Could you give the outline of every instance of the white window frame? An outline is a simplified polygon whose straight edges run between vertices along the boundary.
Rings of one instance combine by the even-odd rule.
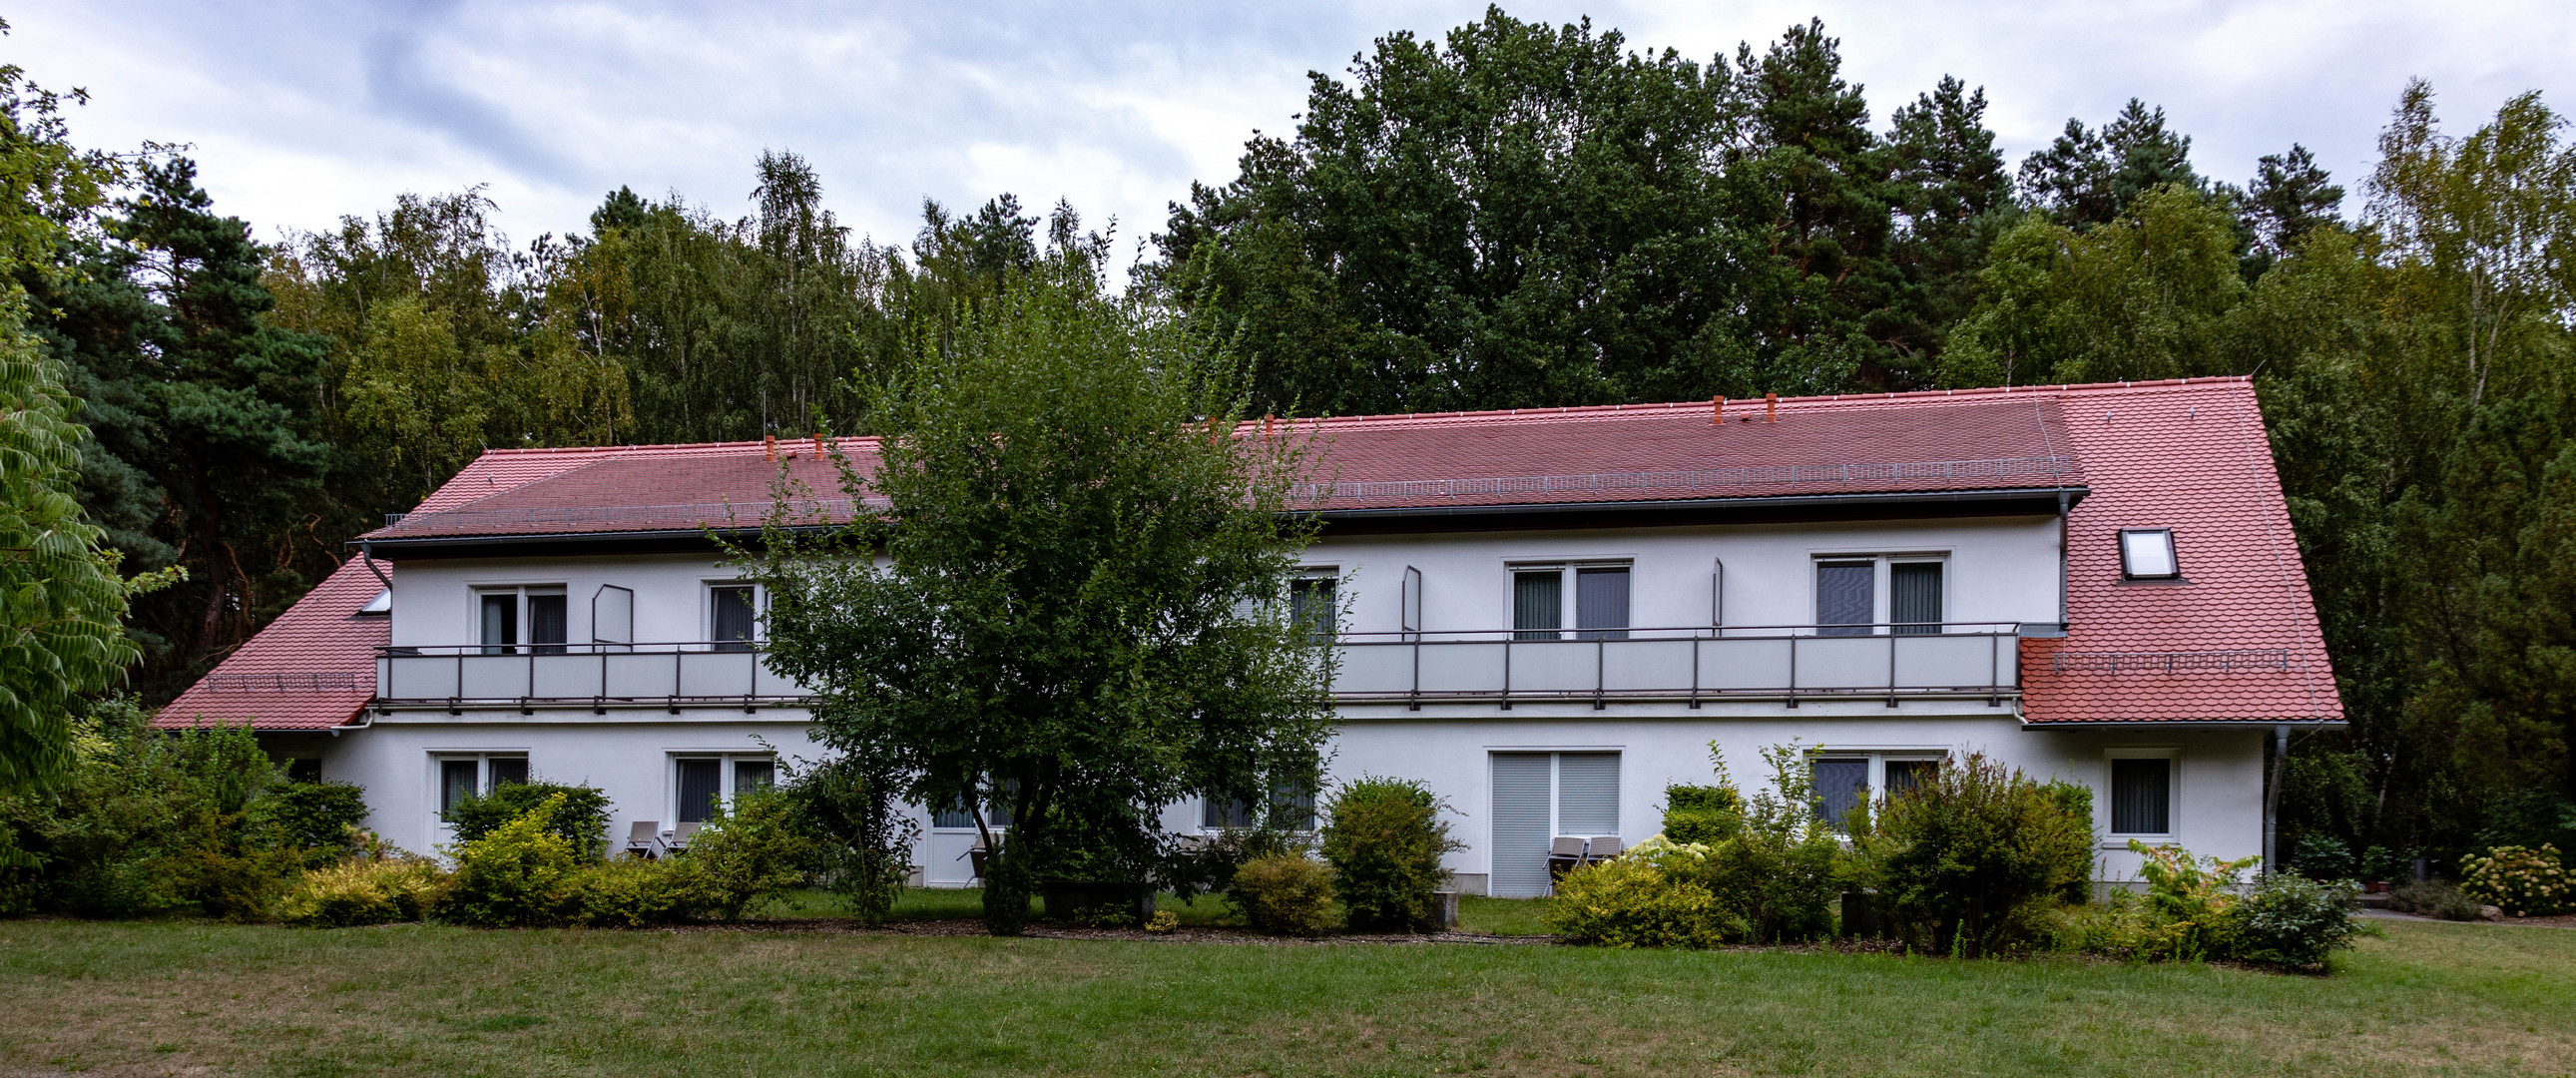
[[[1507,560],[1504,564],[1508,585],[1503,589],[1501,625],[1510,630],[1516,614],[1513,580],[1523,573],[1540,573],[1555,569],[1560,575],[1559,639],[1569,641],[1579,639],[1575,634],[1582,631],[1576,628],[1578,605],[1576,574],[1578,570],[1612,568],[1628,570],[1629,576],[1630,623],[1625,629],[1636,630],[1637,570],[1633,556],[1590,558],[1547,558],[1524,560]]]
[[[529,761],[532,753],[525,749],[433,749],[428,752],[428,792],[429,814],[434,822],[444,822],[437,820],[445,810],[444,764],[451,761],[472,760],[476,763],[476,791],[478,795],[487,795],[494,789],[490,763],[495,759],[513,759]],[[531,763],[526,773],[533,779],[537,775]]]
[[[700,643],[697,647],[713,651],[720,642],[716,638],[714,591],[720,588],[750,588],[753,614],[752,634],[748,642],[756,650],[766,642],[766,616],[769,598],[766,587],[753,581],[736,578],[706,578],[701,580],[698,590],[701,612],[698,620]]]
[[[772,784],[776,783],[778,758],[775,753],[728,750],[667,750],[664,768],[666,792],[664,799],[665,808],[663,819],[674,825],[678,822],[680,799],[678,772],[682,760],[716,760],[719,768],[719,803],[728,813],[733,809],[737,795],[736,762],[766,762],[772,765]]]
[[[1941,602],[1940,621],[1945,626],[1958,620],[1952,615],[1953,575],[1948,567],[1954,562],[1951,550],[1922,550],[1901,552],[1867,551],[1846,552],[1810,551],[1805,583],[1808,593],[1809,632],[1821,633],[1821,595],[1818,569],[1825,563],[1872,562],[1872,608],[1869,635],[1886,635],[1892,633],[1893,605],[1893,565],[1935,563],[1941,571]]]
[[[466,623],[474,647],[508,647],[522,649],[538,646],[532,642],[533,619],[529,599],[537,595],[559,595],[565,599],[565,641],[544,645],[570,648],[574,636],[569,586],[563,583],[543,582],[470,584],[468,590],[468,607]],[[515,617],[514,640],[505,645],[486,644],[482,639],[482,607],[485,596],[508,594],[514,595]],[[388,614],[390,610],[389,590],[386,600]],[[515,649],[512,654],[525,653]]]
[[[2182,830],[2184,762],[2182,747],[2173,745],[2113,746],[2104,750],[2101,778],[2096,797],[2096,822],[2103,837],[2103,848],[2125,849],[2128,841],[2133,839],[2152,845],[2170,845],[2179,843]],[[2167,831],[2160,833],[2126,833],[2113,831],[2112,784],[2112,761],[2119,759],[2164,759],[2170,761],[2168,769]]]

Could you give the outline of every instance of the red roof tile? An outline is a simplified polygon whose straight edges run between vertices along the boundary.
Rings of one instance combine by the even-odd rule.
[[[376,649],[389,641],[389,617],[356,612],[385,589],[359,558],[351,559],[159,713],[154,723],[163,728],[245,723],[262,730],[327,729],[351,721],[375,692]],[[391,574],[391,565],[378,560],[376,567]]]

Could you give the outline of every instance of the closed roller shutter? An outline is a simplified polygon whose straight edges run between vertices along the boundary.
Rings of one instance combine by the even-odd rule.
[[[1551,892],[1546,861],[1551,836],[1552,755],[1545,753],[1495,753],[1492,757],[1492,839],[1489,892],[1500,897],[1541,897]]]
[[[1619,774],[1620,754],[1613,752],[1592,753],[1561,753],[1558,759],[1558,832],[1563,835],[1586,837],[1618,835]]]

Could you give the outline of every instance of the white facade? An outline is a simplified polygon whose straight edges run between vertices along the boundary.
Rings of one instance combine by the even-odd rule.
[[[1334,779],[1374,774],[1423,779],[1444,796],[1461,849],[1449,861],[1464,890],[1528,891],[1533,835],[1617,836],[1630,845],[1658,832],[1664,787],[1709,782],[1712,741],[1741,788],[1768,784],[1760,750],[1791,741],[1885,789],[1889,764],[1977,751],[2038,778],[2079,781],[2095,788],[2106,879],[2134,879],[2137,862],[2113,827],[2108,780],[2113,759],[2169,760],[2162,829],[2138,836],[2228,858],[2262,849],[2263,732],[2244,728],[2027,728],[2019,718],[2011,664],[2016,632],[2062,622],[2060,520],[2051,514],[1838,523],[1709,525],[1329,535],[1302,559],[1311,574],[1336,578],[1342,631],[1364,645],[1468,658],[1461,671],[1505,651],[1516,623],[1514,573],[1627,569],[1620,633],[1582,632],[1570,576],[1559,641],[1514,640],[1500,670],[1514,693],[1347,694],[1326,770]],[[325,776],[366,786],[375,831],[414,850],[441,844],[440,799],[472,760],[480,782],[503,769],[600,787],[614,800],[614,840],[643,820],[667,829],[679,818],[684,765],[703,783],[711,759],[728,795],[740,761],[820,756],[789,685],[708,687],[755,656],[722,649],[724,588],[740,584],[710,553],[403,559],[393,580],[392,656],[380,670],[382,705],[334,734],[268,736],[280,753],[322,759]],[[916,862],[931,885],[966,885],[973,832],[925,814]],[[1807,673],[1733,692],[1722,667],[1794,636],[1806,649]],[[1816,624],[1854,619],[1824,608],[1820,566],[1868,567],[1868,618],[1834,636]],[[1896,564],[1936,581],[1937,613],[1909,636],[1890,626]],[[1616,661],[1662,666],[1636,675],[1654,691],[1620,691]],[[1350,661],[1379,667],[1351,678],[1412,676],[1384,652]],[[1167,827],[1197,828],[1199,805],[1169,807]],[[1818,674],[1837,654],[1863,656],[1849,672]],[[1920,666],[1931,647],[1949,647],[1951,668]],[[1777,692],[1831,675],[1846,687]],[[498,639],[490,603],[515,604]],[[642,677],[667,677],[648,693],[615,686]]]

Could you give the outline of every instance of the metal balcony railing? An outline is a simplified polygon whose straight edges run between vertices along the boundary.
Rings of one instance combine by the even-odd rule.
[[[1334,695],[1343,703],[1494,700],[1507,710],[1514,702],[1589,701],[1599,708],[1610,702],[1677,701],[1696,709],[1704,700],[1781,699],[1794,707],[1801,698],[1884,698],[1890,706],[1907,697],[1982,697],[1991,701],[2018,694],[2018,623],[1906,624],[1547,631],[1356,633],[1340,636]]]
[[[1691,706],[1728,699],[1818,699],[2001,698],[2018,694],[2017,623],[1928,624],[1908,624],[1536,631],[1346,633],[1336,639],[1333,695],[1345,704],[1493,700],[1506,710],[1517,702],[1681,702]],[[691,642],[655,644],[389,646],[378,650],[378,704],[393,706],[485,707],[580,704],[629,706],[792,705],[811,699],[811,688],[770,669],[758,644]]]

